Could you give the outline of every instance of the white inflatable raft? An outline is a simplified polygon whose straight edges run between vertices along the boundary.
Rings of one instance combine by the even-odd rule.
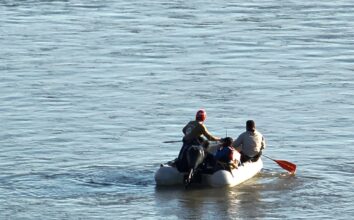
[[[231,170],[231,172],[226,170],[219,170],[211,174],[202,173],[201,184],[214,187],[232,187],[237,185],[253,177],[260,172],[263,167],[263,163],[261,157],[255,162],[247,162],[242,164],[236,168]],[[167,164],[163,165],[156,171],[155,176],[156,186],[162,186],[183,185],[183,178],[186,173],[182,173],[178,171],[175,167],[174,167]],[[211,152],[215,151],[216,147],[214,147],[207,151]]]

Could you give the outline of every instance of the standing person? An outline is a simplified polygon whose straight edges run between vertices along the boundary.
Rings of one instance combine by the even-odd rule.
[[[203,109],[201,109],[197,111],[196,116],[194,121],[190,121],[182,130],[183,134],[184,134],[183,141],[183,145],[179,153],[179,155],[176,162],[177,169],[181,172],[185,172],[188,168],[188,163],[186,158],[187,156],[187,151],[190,146],[195,145],[202,145],[205,140],[203,137],[210,141],[218,141],[221,139],[218,137],[211,135],[204,124],[204,122],[206,119],[206,111]]]
[[[237,151],[241,153],[241,163],[243,163],[249,161],[257,161],[261,155],[262,154],[262,150],[266,147],[265,140],[263,136],[260,132],[256,130],[256,126],[254,121],[249,119],[246,123],[246,131],[239,135],[237,139],[232,143],[232,147],[234,147]]]

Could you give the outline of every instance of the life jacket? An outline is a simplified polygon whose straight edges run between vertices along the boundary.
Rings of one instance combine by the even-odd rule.
[[[241,154],[233,148],[229,146],[230,147],[222,147],[218,149],[214,157],[216,161],[216,167],[219,168],[230,171],[232,175],[232,173],[231,170],[237,168],[239,164],[240,160]]]
[[[234,149],[231,147],[222,147],[218,149],[215,155],[215,159],[218,161],[226,163],[228,163],[234,160]]]

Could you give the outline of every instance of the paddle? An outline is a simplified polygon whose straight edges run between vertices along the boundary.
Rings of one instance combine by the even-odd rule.
[[[163,141],[163,143],[173,143],[182,142],[182,140],[175,140],[171,141]]]
[[[269,157],[263,154],[262,156],[263,156],[271,160],[272,160],[278,164],[278,165],[292,174],[295,174],[296,170],[296,165],[290,162],[282,160],[276,160]]]
[[[182,142],[182,140],[173,140],[169,141],[163,141],[163,143],[175,143]],[[218,143],[218,141],[208,141],[214,143]]]

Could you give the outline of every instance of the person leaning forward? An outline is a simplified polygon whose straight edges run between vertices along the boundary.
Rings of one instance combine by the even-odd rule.
[[[204,141],[203,136],[208,140],[211,141],[219,141],[220,139],[221,138],[212,135],[208,130],[204,124],[204,122],[206,119],[206,111],[202,109],[200,109],[196,114],[196,120],[192,121],[189,122],[182,130],[183,134],[184,132],[183,142],[190,145],[200,145]]]
[[[249,119],[246,123],[246,131],[240,134],[236,140],[232,143],[232,147],[234,147],[237,151],[241,153],[241,163],[243,163],[249,161],[257,161],[261,155],[262,154],[262,150],[266,147],[265,140],[263,136],[260,132],[256,130],[256,126],[254,121]]]
[[[204,124],[204,122],[206,119],[206,112],[204,109],[200,109],[196,114],[196,119],[193,121],[191,121],[185,125],[182,131],[184,135],[183,140],[183,145],[180,151],[176,162],[177,168],[179,171],[183,172],[185,169],[187,165],[186,158],[186,153],[188,148],[193,145],[202,145],[205,140],[203,137],[210,141],[218,141],[221,139],[218,137],[211,135],[208,130]]]

